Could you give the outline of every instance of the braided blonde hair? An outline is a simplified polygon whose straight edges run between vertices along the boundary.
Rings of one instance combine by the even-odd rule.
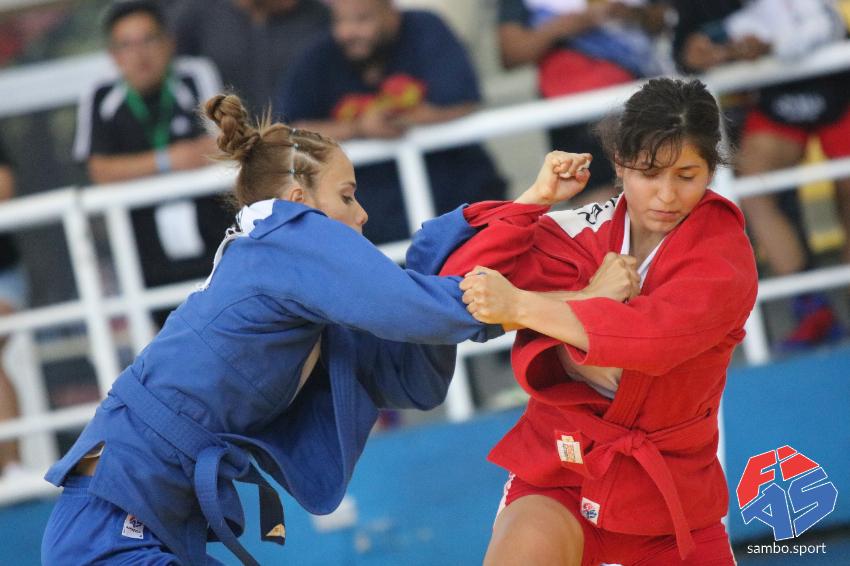
[[[239,207],[279,196],[295,183],[307,190],[313,190],[316,185],[316,178],[334,148],[340,147],[335,140],[307,130],[296,129],[279,122],[273,122],[268,111],[258,122],[252,123],[240,98],[232,94],[220,94],[211,98],[204,104],[203,113],[218,129],[217,145],[221,152],[213,159],[237,162],[239,170],[233,193]]]

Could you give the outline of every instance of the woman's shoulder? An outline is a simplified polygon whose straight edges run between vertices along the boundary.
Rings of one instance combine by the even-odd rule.
[[[574,209],[553,211],[544,215],[544,219],[548,219],[547,223],[551,229],[555,225],[570,237],[574,238],[586,230],[597,232],[610,221],[614,220],[620,196],[616,196],[602,202],[588,204],[579,208]],[[548,222],[552,221],[554,225]]]
[[[255,222],[247,240],[250,245],[241,246],[240,252],[249,264],[261,265],[273,272],[275,267],[288,262],[299,262],[305,272],[311,269],[324,268],[342,262],[375,266],[377,258],[387,258],[364,236],[342,222],[331,218],[318,209],[288,201],[276,200],[271,214]]]
[[[592,257],[598,256],[600,252],[604,253],[622,237],[623,227],[623,219],[625,215],[625,202],[620,195],[601,202],[588,204],[579,208],[550,212],[542,217],[535,238],[535,247],[550,255],[566,255],[575,260],[575,252],[580,252]]]
[[[710,189],[708,189],[702,199],[691,214],[697,218],[719,222],[730,225],[738,225],[743,232],[745,224],[744,216],[740,208],[731,200]]]
[[[745,230],[744,216],[738,206],[730,200],[709,190],[706,195],[683,224],[682,237],[675,238],[679,252],[697,265],[703,260],[714,262],[714,272],[727,271],[744,280],[752,282],[757,279],[757,274],[754,251]],[[724,264],[728,269],[720,270]]]

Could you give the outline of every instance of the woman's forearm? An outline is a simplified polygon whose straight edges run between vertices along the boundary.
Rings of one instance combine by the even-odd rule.
[[[591,297],[585,293],[587,292],[583,290],[581,291],[559,291],[537,292],[529,291],[529,293],[537,294],[544,298],[561,302],[575,300],[583,300]],[[505,332],[515,331],[526,327],[516,323],[502,325]]]
[[[573,293],[569,292],[541,293],[522,291],[518,295],[515,324],[530,329],[586,351],[589,346],[589,338],[585,329],[565,300],[574,300],[580,298],[580,292]]]
[[[585,290],[577,291],[568,291],[558,290],[560,291],[532,292],[532,293],[540,295],[545,298],[549,298],[555,300],[560,301],[583,300],[591,297]]]

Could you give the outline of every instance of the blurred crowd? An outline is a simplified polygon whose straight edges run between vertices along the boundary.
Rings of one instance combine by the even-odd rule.
[[[298,127],[314,130],[338,139],[397,139],[412,127],[455,120],[485,106],[479,75],[481,58],[445,17],[445,5],[391,0],[102,0],[84,3],[61,3],[0,19],[0,63],[9,66],[62,56],[70,51],[105,48],[119,73],[112,79],[93,85],[72,112],[3,119],[0,159],[0,199],[10,198],[17,183],[25,194],[70,183],[108,183],[206,166],[216,146],[197,116],[197,105],[223,89],[238,93],[257,117],[267,112]],[[476,0],[475,25],[491,28],[502,68],[535,66],[539,97],[550,98],[591,91],[665,73],[699,74],[734,62],[778,56],[787,64],[819,47],[847,37],[846,3],[836,0]],[[850,157],[850,71],[723,96],[731,148],[729,160],[737,175],[750,175],[790,167],[810,159],[813,151],[827,158]],[[204,278],[233,212],[225,197],[168,200],[131,213],[146,287]],[[850,261],[850,237],[826,252],[812,249],[796,186],[781,193],[741,199],[764,276],[793,274],[824,264]],[[512,197],[501,162],[482,144],[429,152],[425,159],[436,212],[442,213],[468,202]],[[63,300],[62,260],[43,262],[41,242],[61,240],[61,234],[32,231],[0,238],[0,316],[25,307],[29,280],[31,304],[40,305]],[[844,294],[805,294],[782,306],[792,324],[772,337],[777,353],[806,349],[844,338],[849,298]],[[378,245],[410,236],[396,163],[386,162],[357,167],[358,197],[370,216],[363,234]],[[550,129],[546,136],[549,147],[595,154],[590,187],[573,204],[593,203],[616,194],[615,175],[588,123]],[[835,219],[850,234],[850,178],[834,182]],[[0,368],[0,421],[18,415],[14,389]],[[19,459],[15,443],[0,443],[0,468],[14,469]],[[161,326],[168,312],[154,312],[154,323]]]

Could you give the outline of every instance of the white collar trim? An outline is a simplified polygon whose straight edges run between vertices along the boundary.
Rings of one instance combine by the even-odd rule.
[[[198,287],[197,291],[203,291],[209,286],[216,269],[227,246],[235,239],[241,237],[246,237],[256,228],[256,223],[266,218],[272,214],[274,204],[277,199],[272,198],[257,202],[243,207],[236,216],[236,224],[228,229],[214,256],[212,271],[203,284]]]
[[[664,240],[663,238],[642,263],[638,269],[638,273],[640,277],[641,288],[642,287],[650,266],[657,252]],[[623,242],[621,247],[620,254],[625,255],[629,254],[631,245],[630,238],[630,218],[627,209],[625,213]]]
[[[274,204],[277,199],[272,198],[256,202],[250,205],[243,207],[236,216],[236,222],[240,232],[244,235],[250,234],[253,230],[257,222],[266,218],[272,214]]]

